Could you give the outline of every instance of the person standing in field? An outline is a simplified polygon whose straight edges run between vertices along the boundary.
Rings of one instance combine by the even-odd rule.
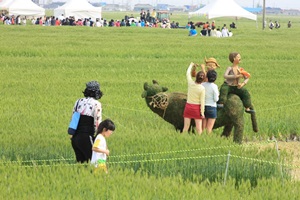
[[[86,84],[86,88],[83,92],[85,98],[81,98],[76,101],[73,110],[74,113],[76,111],[80,113],[80,118],[77,129],[75,133],[71,138],[71,143],[76,156],[76,161],[82,163],[91,161],[92,153],[92,147],[94,139],[95,132],[97,131],[98,126],[102,120],[102,108],[101,104],[98,100],[102,97],[103,94],[100,89],[100,84],[96,81],[91,81]]]
[[[206,76],[208,80],[207,82],[203,82],[202,85],[204,86],[205,90],[205,111],[204,113],[205,117],[202,121],[202,129],[205,130],[206,128],[207,133],[211,133],[215,122],[217,117],[217,102],[219,99],[219,92],[218,87],[215,83],[215,82],[217,78],[217,72],[213,69],[209,70],[208,69]]]
[[[155,23],[156,21],[156,11],[157,10],[153,9],[151,15],[151,23]]]
[[[241,61],[241,56],[238,52],[233,52],[229,54],[229,59],[232,64],[232,66],[228,67],[225,72],[224,76],[225,80],[220,89],[219,106],[219,107],[223,107],[223,104],[225,104],[227,99],[227,95],[231,93],[238,95],[242,101],[244,106],[247,113],[254,113],[253,105],[252,105],[250,93],[248,91],[244,86],[248,83],[250,76],[251,75],[247,72],[243,70],[245,69],[239,67],[239,65]],[[242,77],[244,80],[243,82],[239,82]]]
[[[192,78],[192,74],[191,76],[192,68],[196,66],[192,62],[187,70],[186,74],[188,85],[188,89],[187,100],[184,111],[183,115],[184,119],[184,127],[182,132],[186,132],[188,131],[190,127],[191,119],[194,119],[195,121],[196,126],[196,130],[199,135],[202,133],[202,119],[204,118],[205,98],[205,88],[200,84],[204,81],[205,77],[205,73],[203,71],[199,71],[196,75],[196,79],[195,82]]]
[[[106,139],[107,138],[112,134],[115,129],[115,125],[114,124],[110,119],[106,119],[99,124],[97,131],[97,135],[94,143],[92,149],[92,157],[91,162],[95,167],[95,172],[102,171],[108,173],[108,170],[106,164],[107,157],[109,156],[110,152],[107,146]]]

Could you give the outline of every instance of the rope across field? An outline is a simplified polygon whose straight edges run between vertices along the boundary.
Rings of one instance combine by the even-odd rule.
[[[180,174],[187,179],[191,179],[194,174],[201,175],[205,179],[216,181],[225,181],[229,176],[238,179],[248,179],[253,181],[258,178],[267,177],[274,177],[287,179],[294,178],[290,172],[294,170],[299,170],[300,166],[298,166],[287,163],[280,159],[280,154],[278,149],[276,140],[271,140],[273,141],[262,142],[258,144],[234,145],[194,149],[187,149],[170,151],[154,152],[132,154],[112,155],[107,163],[111,170],[121,167],[121,168],[132,169],[136,172],[141,171],[150,175],[155,175],[172,176]],[[57,158],[59,159],[39,160],[1,161],[0,163],[0,167],[23,167],[27,168],[38,167],[68,167],[80,165],[74,163],[74,158]],[[278,155],[267,160],[262,158],[257,157],[257,158],[242,156],[231,152],[238,152],[240,148],[256,148],[259,146],[269,145],[274,143],[274,152]],[[229,153],[215,154],[213,153],[217,150],[223,150]],[[88,166],[90,164],[82,164]]]

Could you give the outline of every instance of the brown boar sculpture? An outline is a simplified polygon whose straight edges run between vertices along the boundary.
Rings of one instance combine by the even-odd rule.
[[[153,80],[153,84],[151,85],[146,82],[144,84],[144,91],[142,94],[142,98],[145,98],[146,103],[149,108],[155,113],[174,126],[176,130],[182,132],[184,124],[183,116],[184,108],[186,103],[187,95],[183,93],[174,92],[172,93],[166,93],[168,88],[160,86],[157,81]],[[245,111],[242,102],[238,96],[233,94],[229,94],[228,99],[225,104],[223,108],[218,109],[217,119],[214,126],[214,129],[224,126],[222,136],[230,137],[231,131],[234,126],[234,132],[233,141],[237,143],[242,143],[244,126],[244,115],[243,117]],[[254,132],[258,132],[258,130],[255,113],[251,113],[252,128]],[[192,121],[191,126],[192,130],[195,125]]]

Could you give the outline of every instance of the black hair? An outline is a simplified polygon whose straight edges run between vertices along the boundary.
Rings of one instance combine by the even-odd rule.
[[[86,88],[83,92],[84,96],[87,97],[93,97],[98,100],[99,98],[100,100],[103,95],[103,92],[100,90],[90,90]]]
[[[217,78],[217,72],[214,70],[209,70],[207,73],[208,82],[214,82]]]
[[[108,119],[106,119],[100,123],[97,130],[97,134],[101,134],[102,133],[104,128],[108,130],[114,131],[115,129],[115,125],[112,120]]]

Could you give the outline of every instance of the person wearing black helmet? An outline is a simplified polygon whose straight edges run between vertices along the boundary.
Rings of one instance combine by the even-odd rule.
[[[91,161],[92,152],[92,148],[93,142],[95,137],[94,136],[98,126],[102,120],[102,108],[101,104],[98,100],[102,97],[103,93],[100,89],[100,84],[96,81],[91,81],[86,83],[86,87],[84,91],[83,90],[84,98],[77,99],[74,106],[73,111],[74,112],[76,111],[80,113],[80,118],[77,129],[75,133],[71,138],[71,142],[75,153],[77,162],[83,163]]]

